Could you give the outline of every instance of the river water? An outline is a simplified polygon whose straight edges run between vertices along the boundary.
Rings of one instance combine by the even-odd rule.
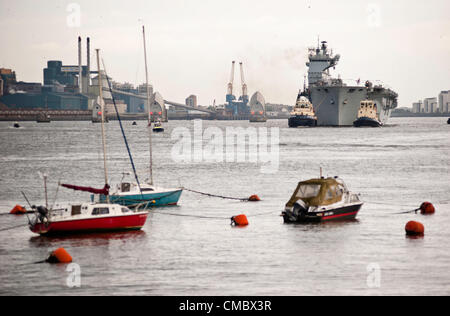
[[[255,203],[210,198],[184,191],[178,206],[153,210],[144,228],[139,232],[48,238],[36,236],[25,227],[0,232],[0,294],[17,295],[282,295],[450,295],[450,204],[450,127],[444,118],[392,118],[387,126],[378,129],[330,128],[288,129],[286,120],[274,120],[260,126],[241,121],[228,122],[202,121],[202,130],[225,135],[226,128],[269,126],[268,143],[279,133],[279,146],[272,145],[270,172],[264,171],[264,162],[257,152],[251,152],[247,161],[179,161],[179,156],[173,154],[175,148],[180,148],[180,134],[191,136],[183,141],[198,149],[201,143],[192,121],[172,121],[165,125],[166,133],[154,135],[154,174],[156,184],[165,187],[181,186],[200,191],[234,197],[246,197],[257,193],[263,201]],[[38,172],[49,174],[49,202],[88,201],[89,194],[74,192],[61,188],[56,196],[57,182],[100,187],[104,185],[100,126],[89,122],[53,122],[47,125],[23,121],[21,129],[13,129],[11,123],[0,122],[0,229],[26,224],[26,218],[4,215],[16,204],[27,205],[20,192],[25,191],[32,204],[44,204],[43,182]],[[299,181],[318,176],[321,166],[325,175],[342,177],[353,192],[359,193],[365,203],[356,221],[309,225],[285,225],[279,216]],[[117,121],[107,124],[108,162],[111,183],[117,183],[130,166]],[[142,182],[148,174],[148,137],[144,121],[133,127],[130,122],[123,122]],[[66,265],[32,264],[46,258],[49,252],[63,246],[73,257],[80,270],[81,287],[72,287],[71,274]],[[422,221],[426,230],[424,238],[414,239],[405,237],[404,226],[410,220]],[[433,202],[437,210],[436,215],[395,214],[416,208],[424,201]],[[244,213],[251,224],[245,228],[231,228],[229,217]],[[224,140],[222,149],[228,154],[234,147]],[[264,130],[255,130],[260,137]],[[194,216],[217,217],[212,219]]]

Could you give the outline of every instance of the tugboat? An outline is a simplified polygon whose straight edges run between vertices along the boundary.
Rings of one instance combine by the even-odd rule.
[[[376,102],[375,104],[373,100],[363,100],[361,102],[359,110],[357,120],[352,124],[356,127],[379,127],[383,124],[379,121],[377,111],[377,107]]]
[[[286,205],[286,209],[282,214],[285,223],[297,223],[322,222],[334,220],[348,220],[355,219],[363,204],[357,195],[350,192],[344,182],[339,177],[331,178],[326,178],[322,177],[319,179],[313,179],[299,183],[297,188],[290,200]]]
[[[158,133],[164,132],[164,129],[160,120],[158,120],[158,121],[154,123],[153,132]]]
[[[317,126],[317,117],[315,114],[314,109],[312,103],[308,100],[309,99],[301,94],[298,97],[296,104],[292,112],[288,122],[289,123],[289,127],[293,128],[301,126],[308,126],[312,127]]]

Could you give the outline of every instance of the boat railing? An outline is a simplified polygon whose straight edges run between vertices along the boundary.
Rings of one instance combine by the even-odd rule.
[[[361,79],[362,78],[353,79],[331,78],[324,78],[316,85],[321,86],[319,85],[328,86],[338,86],[342,85],[344,86],[355,87],[366,88],[366,82],[370,82],[372,84],[372,88],[381,88],[388,89],[394,91],[391,86],[387,85],[383,81],[379,80]]]

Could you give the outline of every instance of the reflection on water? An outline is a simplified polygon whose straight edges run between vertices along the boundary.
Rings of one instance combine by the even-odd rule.
[[[54,247],[60,243],[63,242],[70,244],[73,247],[93,247],[101,245],[108,245],[112,241],[121,241],[125,242],[127,241],[145,239],[146,232],[141,230],[141,231],[116,232],[110,233],[99,233],[79,234],[63,236],[34,236],[29,239],[30,247]]]

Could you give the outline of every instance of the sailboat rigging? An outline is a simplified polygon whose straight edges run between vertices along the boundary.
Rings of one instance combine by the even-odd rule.
[[[104,122],[105,118],[104,109],[102,73],[100,67],[100,62],[99,51],[97,48],[97,61],[99,77],[99,99],[102,115],[101,114],[103,157],[105,185],[103,190],[65,184],[64,187],[76,190],[90,192],[100,194],[105,197],[107,202],[71,204],[55,209],[48,210],[47,207],[41,206],[37,208],[34,219],[29,225],[32,232],[42,235],[51,235],[94,232],[136,230],[140,230],[144,225],[148,216],[148,210],[139,211],[141,204],[134,211],[124,206],[117,204],[111,204],[110,201],[106,152],[106,142]]]
[[[144,46],[144,55],[146,78],[146,85],[148,120],[147,128],[149,143],[149,178],[148,183],[140,183],[135,172],[136,183],[126,182],[122,181],[109,196],[112,202],[131,207],[134,207],[143,203],[148,206],[157,206],[176,205],[178,202],[183,190],[182,188],[167,189],[154,186],[153,165],[152,123],[152,115],[151,111],[152,99],[150,95],[148,70],[146,38],[145,28],[143,25],[142,30]],[[129,150],[130,160],[131,162],[132,160],[131,152]],[[123,133],[124,139],[126,135]]]

